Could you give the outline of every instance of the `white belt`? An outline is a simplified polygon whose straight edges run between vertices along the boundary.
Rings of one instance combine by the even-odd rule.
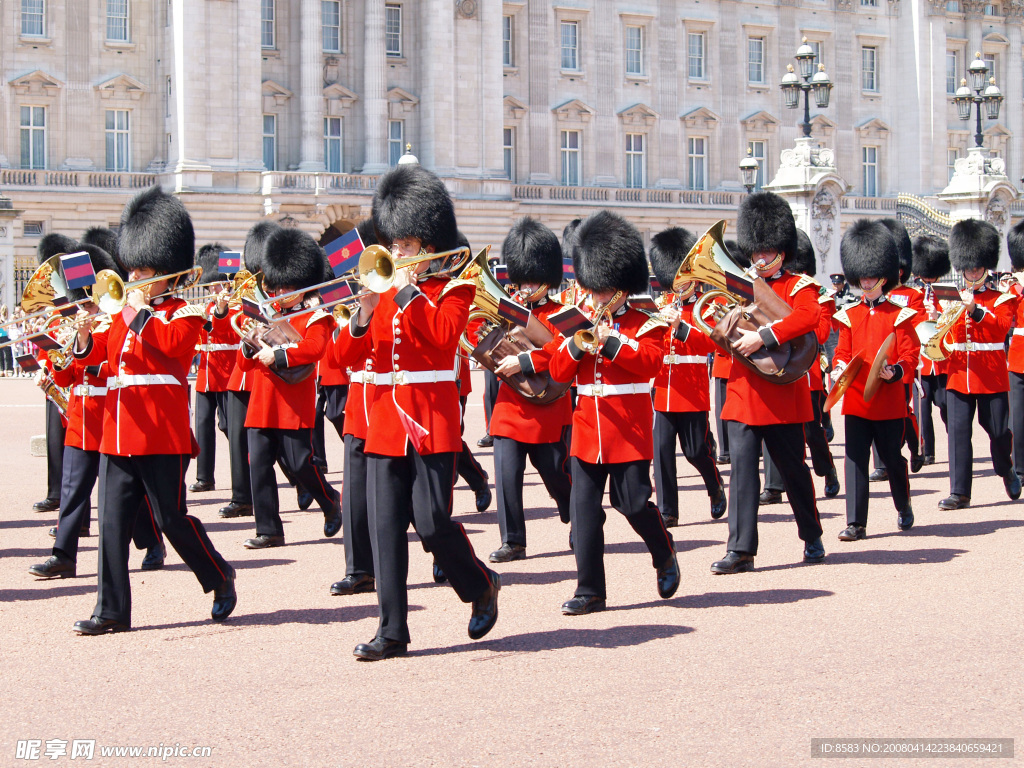
[[[676,355],[665,355],[662,362],[667,365],[682,364],[695,364],[700,363],[707,364],[707,356],[691,355]]]
[[[231,351],[240,349],[240,344],[231,345],[233,344],[202,344],[198,346],[199,351],[208,352]]]
[[[363,384],[368,383],[373,384],[375,381],[375,373],[372,371],[366,371],[361,370],[357,371],[352,371],[349,375],[350,384]]]
[[[1014,336],[1024,336],[1024,328],[1014,328],[1012,332]]]
[[[443,370],[439,371],[399,371],[392,373],[375,373],[374,383],[379,386],[418,384],[441,382],[456,382],[454,370]]]
[[[632,383],[628,384],[585,384],[577,386],[577,394],[583,396],[592,396],[596,397],[620,395],[641,394],[650,393],[651,389],[650,383]]]
[[[75,395],[83,397],[106,395],[108,388],[82,384],[74,386],[72,391]]]
[[[962,343],[945,344],[946,348],[951,351],[967,352],[984,351],[1002,351],[1005,346],[1001,343],[983,343],[968,342]]]
[[[156,374],[154,375],[123,375],[107,378],[107,386],[108,390],[114,390],[129,387],[155,385],[165,385],[180,386],[180,381],[175,377],[171,375]]]

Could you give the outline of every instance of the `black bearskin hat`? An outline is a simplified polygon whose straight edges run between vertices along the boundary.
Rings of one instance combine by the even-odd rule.
[[[859,289],[861,280],[865,278],[885,278],[883,292],[888,292],[899,285],[899,250],[888,228],[879,222],[866,219],[859,219],[852,224],[842,238],[840,246],[841,265],[849,283]]]
[[[1013,271],[1017,272],[1024,269],[1024,220],[1010,229],[1007,236],[1007,245],[1011,264]]]
[[[268,239],[282,227],[277,222],[267,219],[256,222],[249,230],[245,241],[243,255],[245,269],[253,274],[261,271],[263,262],[263,255]]]
[[[952,266],[960,272],[977,268],[992,270],[997,267],[1000,253],[1000,236],[998,230],[990,223],[975,219],[967,219],[954,224],[949,237],[949,256]]]
[[[600,210],[584,219],[575,233],[572,256],[577,282],[584,288],[591,291],[621,290],[629,294],[645,293],[649,290],[648,273],[642,237],[637,229],[620,215],[607,210]]]
[[[400,238],[414,237],[420,240],[423,247],[433,246],[436,253],[456,248],[458,233],[452,200],[441,179],[421,165],[408,164],[394,167],[379,180],[373,198],[372,215],[379,242],[388,245]]]
[[[220,253],[226,249],[218,242],[201,246],[197,252],[196,263],[203,270],[200,283],[205,284],[227,281],[229,276],[220,272]]]
[[[950,264],[948,243],[940,238],[928,235],[923,235],[914,239],[912,246],[913,253],[912,270],[914,275],[921,278],[938,279],[948,274],[950,270]]]
[[[739,206],[737,226],[737,239],[740,250],[752,261],[754,254],[762,252],[776,252],[784,254],[783,267],[788,270],[797,250],[797,240],[796,227],[792,210],[785,199],[771,192],[762,191],[746,196]]]
[[[507,266],[509,282],[515,285],[533,284],[557,286],[561,283],[563,273],[562,250],[556,237],[550,229],[535,219],[527,216],[515,222],[505,238],[502,248],[502,256]]]
[[[814,249],[810,239],[806,232],[798,227],[797,232],[797,247],[796,254],[792,260],[787,264],[787,268],[790,272],[814,277],[816,273],[816,259]]]
[[[58,254],[67,254],[74,253],[81,250],[78,243],[74,240],[64,235],[57,233],[49,233],[41,238],[37,246],[37,258],[38,264],[42,264],[50,258]]]
[[[355,227],[358,232],[364,247],[372,245],[378,244],[378,241],[372,218],[366,218],[359,222]]]
[[[750,265],[749,257],[740,249],[738,243],[732,239],[725,239],[723,242],[727,251],[733,259],[734,262],[744,269],[748,269]]]
[[[680,227],[672,227],[652,236],[649,252],[649,257],[652,271],[661,287],[661,291],[671,292],[675,275],[680,265],[685,257],[697,242],[697,237],[687,229]]]
[[[900,282],[904,283],[910,279],[912,273],[913,255],[913,249],[910,237],[904,225],[897,218],[882,218],[879,222],[886,226],[897,245],[900,262]]]
[[[125,272],[121,263],[117,243],[117,234],[112,230],[107,227],[101,226],[94,226],[87,229],[81,236],[80,241],[83,245],[87,244],[97,246],[107,253],[118,265],[119,270]]]
[[[296,228],[278,228],[266,242],[262,262],[262,268],[265,285],[272,289],[288,286],[299,289],[315,285],[322,281],[327,259],[324,251],[308,233]]]
[[[111,255],[99,246],[88,244],[80,244],[73,252],[84,252],[88,253],[94,272],[98,273],[102,270],[111,270],[118,274],[123,280],[128,276],[122,271]],[[88,298],[88,291],[83,288],[69,289],[68,300],[73,302]]]
[[[191,218],[183,203],[177,198],[162,191],[159,186],[155,185],[131,198],[123,210],[118,237],[118,250],[123,267],[129,271],[140,268],[151,268],[158,274],[170,274],[191,268],[194,264],[195,254],[195,238]]]

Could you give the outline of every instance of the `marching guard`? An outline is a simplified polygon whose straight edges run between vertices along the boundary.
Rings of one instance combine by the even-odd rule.
[[[934,361],[922,353],[919,368],[921,392],[919,402],[919,421],[921,441],[922,466],[935,464],[935,433],[932,412],[933,405],[938,411],[944,426],[947,422],[946,399],[946,360]],[[924,308],[924,319],[935,321],[942,310],[930,286],[950,272],[948,242],[930,235],[922,235],[913,240],[913,273],[922,286],[918,288]],[[1011,340],[1011,356],[1013,347]]]
[[[1013,454],[1015,471],[1018,477],[1024,478],[1024,303],[1021,298],[1019,278],[1015,277],[1013,287],[1017,296],[1012,333],[1008,352],[1009,390],[1009,403],[1013,442]],[[1007,246],[1013,271],[1018,276],[1024,268],[1024,221],[1011,228],[1007,236]]]

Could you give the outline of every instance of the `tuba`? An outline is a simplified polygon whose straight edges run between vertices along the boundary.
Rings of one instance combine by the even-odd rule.
[[[673,281],[673,291],[678,292],[684,283],[691,281],[705,282],[716,288],[701,295],[693,307],[694,324],[724,351],[759,376],[778,385],[791,383],[804,375],[818,357],[818,342],[813,332],[808,332],[771,350],[762,347],[748,357],[735,352],[731,345],[739,338],[739,330],[752,331],[788,316],[793,310],[762,278],[753,277],[753,301],[729,288],[729,275],[749,283],[751,277],[733,260],[724,243],[725,220],[714,224],[696,243],[681,263]],[[725,304],[715,304],[710,310],[717,320],[714,328],[704,320],[706,304],[717,297],[725,297]]]

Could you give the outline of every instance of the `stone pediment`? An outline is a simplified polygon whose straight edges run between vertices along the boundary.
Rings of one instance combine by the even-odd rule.
[[[325,99],[341,101],[347,106],[359,99],[358,96],[353,92],[347,88],[337,83],[333,83],[323,88],[323,95]]]
[[[47,96],[55,96],[64,85],[62,81],[41,70],[35,70],[26,74],[14,78],[8,81],[18,95],[36,95],[43,94]]]
[[[698,129],[709,130],[715,128],[721,119],[712,111],[705,107],[698,107],[683,115],[681,117],[687,127],[693,129]]]
[[[775,132],[781,124],[781,121],[766,111],[761,110],[751,114],[740,121],[748,132],[757,133],[762,133]]]
[[[419,99],[403,89],[398,87],[394,87],[389,90],[387,94],[389,102],[400,104],[405,111],[409,111],[419,103]]]
[[[983,40],[984,42],[998,45],[1008,45],[1009,41],[1007,38],[997,33],[992,32],[984,36]]]
[[[818,114],[811,119],[812,131],[825,132],[830,132],[836,130],[837,124],[824,115]]]
[[[506,119],[513,119],[517,120],[522,118],[528,111],[528,106],[517,98],[509,95],[504,97],[503,102],[503,108]]]
[[[103,99],[116,98],[138,100],[148,90],[141,82],[125,74],[120,74],[94,86]]]
[[[872,118],[863,122],[856,127],[856,131],[861,138],[886,138],[890,132],[890,127],[879,118]]]
[[[637,103],[619,112],[618,115],[626,126],[650,126],[654,124],[660,116],[650,107],[642,103]]]
[[[265,110],[271,110],[275,107],[284,106],[287,101],[292,97],[293,93],[288,89],[272,80],[265,80],[262,84],[262,92]]]
[[[1001,123],[997,123],[997,124],[988,128],[983,131],[983,134],[987,136],[1002,137],[1008,137],[1012,135]]]
[[[592,117],[596,115],[596,111],[578,99],[572,99],[552,109],[558,120],[573,122],[588,122]]]

